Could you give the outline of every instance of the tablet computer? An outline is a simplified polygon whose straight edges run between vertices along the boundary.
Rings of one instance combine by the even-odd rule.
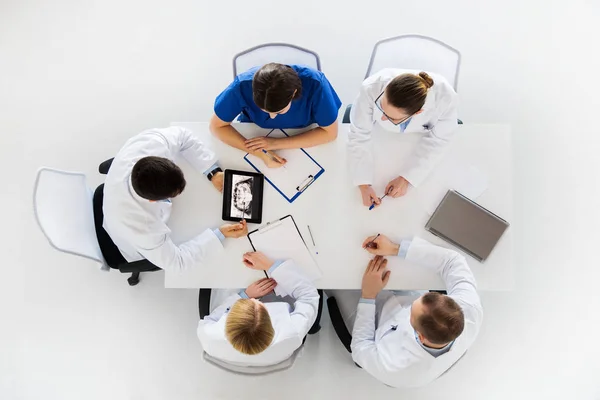
[[[509,225],[508,222],[459,193],[450,189],[444,197],[427,223],[425,228],[430,232],[462,250],[477,260],[482,262],[486,260]]]
[[[223,198],[222,219],[226,221],[231,221],[238,222],[244,219],[249,223],[262,223],[264,175],[258,173],[234,170],[225,170],[224,175]]]

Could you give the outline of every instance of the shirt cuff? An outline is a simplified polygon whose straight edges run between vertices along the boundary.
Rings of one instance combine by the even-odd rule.
[[[412,242],[411,240],[402,240],[399,248],[398,255],[398,256],[402,258],[406,258],[407,253],[410,246]]]
[[[238,294],[242,299],[247,299],[250,297],[246,294],[245,290],[241,290]]]
[[[225,241],[225,237],[221,231],[217,228],[213,229],[213,231],[214,233],[220,241],[223,242]]]
[[[220,168],[219,167],[218,163],[213,164],[213,165],[203,172],[204,175],[207,176],[212,172],[218,168]]]
[[[270,276],[276,268],[277,269],[283,262],[283,260],[276,260],[272,266],[267,271]]]
[[[371,304],[375,305],[376,304],[376,300],[374,299],[370,299],[360,298],[359,303],[359,304],[362,303],[367,304]]]

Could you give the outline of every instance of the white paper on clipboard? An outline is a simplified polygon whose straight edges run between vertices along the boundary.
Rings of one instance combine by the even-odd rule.
[[[276,221],[268,224],[249,234],[248,236],[255,250],[263,253],[269,258],[273,260],[283,260],[292,259],[295,263],[307,276],[312,281],[319,279],[322,275],[321,271],[312,256],[296,226],[292,216],[288,216]],[[276,295],[286,295],[280,293],[276,290]]]
[[[275,168],[268,168],[260,158],[250,154],[246,155],[246,159],[254,165],[267,179],[280,192],[290,201],[300,192],[310,185],[313,181],[323,169],[306,153],[301,149],[284,149],[276,151],[277,155],[287,160],[285,167]],[[272,132],[268,137],[282,137],[286,135],[279,130]]]

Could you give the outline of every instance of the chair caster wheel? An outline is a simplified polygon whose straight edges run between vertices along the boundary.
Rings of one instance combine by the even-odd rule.
[[[139,277],[131,277],[127,279],[128,283],[130,286],[134,286],[138,284],[140,282]]]

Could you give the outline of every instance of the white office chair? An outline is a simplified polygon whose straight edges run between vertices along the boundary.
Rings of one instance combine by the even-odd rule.
[[[203,357],[206,361],[218,367],[227,371],[245,375],[264,375],[288,369],[292,367],[299,352],[302,348],[302,346],[295,351],[291,357],[275,365],[262,367],[256,366],[241,366],[230,364],[215,358],[204,352]]]
[[[38,171],[34,188],[34,213],[38,224],[51,246],[60,251],[93,260],[101,264],[104,271],[109,269],[104,260],[95,231],[93,207],[93,191],[88,187],[85,174],[76,172],[63,171],[44,167]]]
[[[268,63],[273,62],[284,64],[297,64],[307,66],[317,70],[321,71],[320,59],[317,53],[295,45],[283,43],[267,43],[250,48],[234,56],[233,61],[233,70],[234,78],[239,74],[257,66],[261,66]]]
[[[415,69],[437,73],[445,77],[456,91],[461,61],[461,55],[459,51],[440,41],[430,37],[418,35],[403,35],[382,40],[375,44],[366,74],[364,79],[385,68],[392,68]]]
[[[444,76],[456,91],[458,82],[461,60],[461,55],[459,51],[440,41],[430,37],[418,35],[403,35],[381,40],[375,44],[366,73],[365,79],[385,68],[393,68],[412,69],[433,72]],[[341,122],[350,124],[350,115],[352,104],[348,104]],[[462,124],[462,120],[458,120],[458,124]]]

